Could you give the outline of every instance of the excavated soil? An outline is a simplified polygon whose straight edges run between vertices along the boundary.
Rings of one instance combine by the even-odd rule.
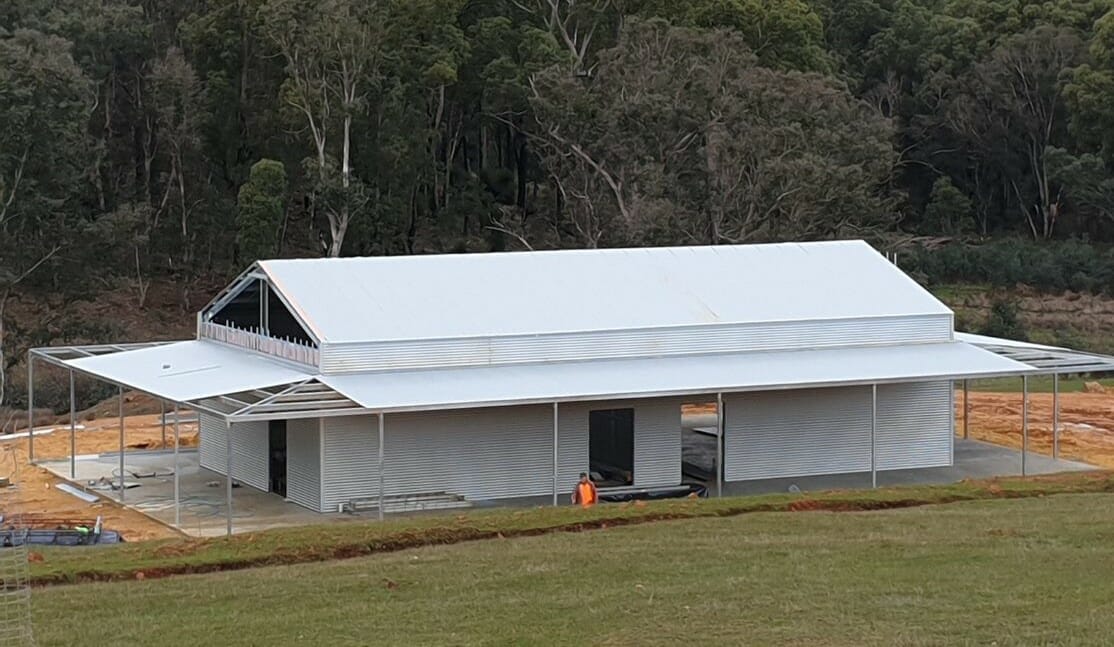
[[[1107,468],[1114,468],[1114,393],[1061,393],[1060,398],[1060,457]],[[992,393],[972,392],[969,431],[971,438],[1020,449],[1022,442],[1022,397],[1020,393]],[[1039,393],[1029,395],[1029,449],[1034,452],[1052,455],[1053,398],[1051,394]],[[958,390],[956,397],[956,433],[963,436],[963,394]]]
[[[100,515],[106,528],[119,531],[126,541],[139,541],[181,536],[174,530],[139,513],[103,499],[91,505],[54,487],[63,481],[42,468],[29,465],[27,459],[28,441],[25,437],[0,442],[0,475],[8,475],[14,484],[12,488],[0,491],[0,502],[4,514],[19,513],[62,520],[91,521]],[[125,396],[125,444],[132,449],[156,449],[163,446],[159,413],[127,416],[130,410],[150,410],[149,401]],[[78,417],[85,429],[76,431],[77,455],[119,451],[119,417],[95,417],[89,413]],[[69,456],[69,428],[64,423],[56,426],[52,434],[35,436],[35,459],[61,459]],[[182,424],[180,436],[182,446],[197,446],[196,423]],[[117,412],[118,401],[113,399],[92,408],[91,413]],[[172,426],[168,425],[167,432],[168,447],[173,445]]]

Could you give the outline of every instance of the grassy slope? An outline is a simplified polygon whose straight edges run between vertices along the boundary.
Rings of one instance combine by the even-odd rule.
[[[948,485],[823,492],[804,496],[788,494],[654,502],[636,505],[622,504],[600,505],[586,511],[572,506],[470,511],[466,513],[427,515],[376,522],[359,522],[280,529],[219,539],[186,539],[144,542],[85,550],[47,548],[38,553],[42,559],[31,564],[31,578],[40,584],[95,580],[115,580],[178,574],[240,569],[256,566],[320,561],[400,550],[422,545],[445,544],[502,536],[519,536],[672,519],[730,516],[769,511],[882,509],[949,502],[1012,497],[1032,497],[1068,493],[1114,492],[1114,473],[1094,472],[1027,478],[1005,478]]]
[[[1026,288],[1007,290],[974,284],[934,285],[931,291],[955,312],[957,329],[968,332],[976,332],[985,324],[994,299],[1004,298],[1018,307],[1018,316],[1031,342],[1064,346],[1099,353],[1114,354],[1114,298],[1070,293],[1060,295],[1036,293]]]
[[[999,378],[971,381],[969,385],[970,390],[985,392],[998,392],[1002,393],[1013,392],[1021,393],[1022,387],[1022,379],[1014,377],[1009,378]],[[1114,378],[1095,379],[1091,378],[1060,378],[1059,383],[1059,388],[1062,393],[1083,392],[1085,382],[1097,382],[1109,390],[1114,390]],[[1035,376],[1030,378],[1028,386],[1030,393],[1051,393],[1053,389],[1053,378],[1049,376]]]
[[[1104,644],[1114,632],[1114,582],[1108,566],[1114,562],[1114,494],[1092,494],[977,502],[870,513],[760,514],[659,523],[597,531],[424,548],[340,562],[269,568],[139,582],[61,586],[34,591],[33,602],[39,644],[279,645],[460,644],[724,644],[801,645]]]

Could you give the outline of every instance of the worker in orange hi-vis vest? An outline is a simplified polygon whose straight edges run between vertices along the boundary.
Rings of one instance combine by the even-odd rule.
[[[579,504],[584,507],[589,507],[597,503],[598,499],[598,494],[596,486],[590,479],[587,473],[580,473],[580,479],[575,488],[572,495],[572,504]]]

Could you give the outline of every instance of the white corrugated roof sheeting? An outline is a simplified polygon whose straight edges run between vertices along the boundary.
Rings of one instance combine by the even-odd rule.
[[[553,363],[319,377],[321,381],[369,410],[398,411],[486,406],[542,402],[662,396],[877,383],[971,378],[1032,373],[1032,368],[958,341],[951,343],[635,359]]]
[[[979,346],[990,346],[1016,348],[1040,350],[1048,350],[1074,352],[1064,348],[994,337],[977,334],[960,332],[956,331],[955,336],[956,340]]]
[[[1002,356],[1042,370],[1046,374],[1100,373],[1114,372],[1114,357],[1110,356],[1064,348],[974,334],[956,332],[955,338]]]
[[[346,342],[471,337],[668,327],[707,324],[813,320],[950,313],[946,307],[863,241],[603,250],[580,250],[333,259],[262,260],[261,268],[323,342]]]
[[[174,343],[140,349],[69,360],[65,364],[108,381],[176,402],[183,402],[297,382],[308,379],[309,375],[286,364],[255,353],[212,342],[195,340]]]

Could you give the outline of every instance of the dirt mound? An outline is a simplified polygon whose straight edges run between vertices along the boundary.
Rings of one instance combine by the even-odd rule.
[[[1060,424],[1060,457],[1114,469],[1114,393],[1099,393],[1061,393],[1060,398],[1061,407]],[[971,392],[970,434],[972,438],[1019,449],[1022,442],[1022,401],[1020,393],[993,393]],[[1029,451],[1048,455],[1052,454],[1053,400],[1051,393],[1030,394],[1029,419]],[[956,431],[960,436],[963,432],[963,392],[958,391],[955,398],[956,408]]]
[[[159,414],[161,410],[159,400],[147,394],[134,391],[125,391],[123,395],[124,399],[124,413],[126,417],[154,414]],[[116,418],[119,414],[119,397],[110,397],[82,411],[77,412],[77,420],[90,421],[103,418]],[[58,417],[56,424],[69,424],[69,415],[65,414]]]
[[[27,409],[15,409],[8,407],[0,407],[0,433],[14,433],[27,430]],[[55,423],[56,415],[52,410],[45,408],[36,408],[33,413],[35,426],[51,425]]]
[[[9,476],[16,485],[0,492],[0,510],[8,514],[15,513],[33,514],[62,519],[81,519],[102,517],[105,528],[118,531],[129,541],[178,537],[175,531],[134,510],[123,508],[104,499],[90,504],[53,487],[62,480],[43,469],[29,464],[27,460],[28,439],[22,438],[0,443],[0,476]],[[154,401],[155,414],[128,416],[125,422],[125,441],[128,447],[150,449],[163,447],[161,418],[157,412],[158,402],[145,397],[129,399],[125,394],[125,411],[140,409]],[[75,435],[78,454],[118,452],[119,434],[119,419],[114,416],[81,422],[84,428]],[[37,460],[65,458],[69,453],[69,435],[66,423],[58,424],[53,433],[35,434],[35,452]],[[197,447],[197,424],[182,423],[180,437],[182,446]],[[118,404],[113,399],[97,406],[110,408],[114,415]],[[173,426],[167,425],[167,445],[173,447]]]
[[[134,391],[124,391],[124,409],[126,417],[155,414],[160,414],[160,400],[146,394]],[[92,421],[100,418],[117,417],[119,413],[119,398],[114,396],[106,399],[84,410],[76,412],[77,421]],[[26,409],[0,408],[0,433],[12,433],[26,431]],[[34,412],[34,423],[35,427],[69,424],[69,412],[59,415],[47,408],[37,408]]]

